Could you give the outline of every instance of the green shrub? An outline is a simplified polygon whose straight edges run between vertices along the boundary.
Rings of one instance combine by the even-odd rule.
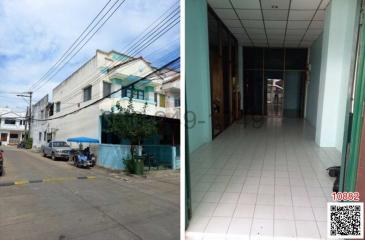
[[[125,170],[129,173],[133,174],[142,175],[144,174],[144,165],[143,160],[134,158],[130,156],[127,156],[129,157],[123,159],[123,162],[125,166]]]
[[[29,138],[25,140],[25,148],[27,149],[31,149],[33,144],[33,139],[31,138]]]

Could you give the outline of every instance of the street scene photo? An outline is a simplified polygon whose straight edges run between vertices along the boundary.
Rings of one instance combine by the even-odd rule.
[[[0,2],[0,64],[0,239],[27,240],[109,239],[142,240],[174,240],[180,238],[180,111],[180,0],[106,0],[100,1],[42,0],[6,0]]]

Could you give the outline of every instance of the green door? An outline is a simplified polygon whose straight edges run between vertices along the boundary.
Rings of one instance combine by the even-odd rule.
[[[188,140],[189,140],[188,130],[189,130],[188,124],[188,120],[189,119],[185,118],[185,149],[181,151],[185,151],[185,230],[187,229],[189,224],[189,220],[190,220],[192,215],[191,198],[191,191],[190,172],[190,157],[189,159],[190,153],[189,148],[189,144]],[[184,116],[188,116],[187,112]],[[186,101],[185,99],[185,104],[187,104]]]
[[[352,96],[349,96],[347,107],[349,113],[346,119],[345,126],[344,142],[343,146],[341,167],[340,186],[339,191],[354,192],[356,189],[356,184],[358,164],[361,136],[363,123],[363,115],[365,99],[365,60],[365,41],[364,37],[365,31],[365,26],[361,25],[359,28],[359,33],[357,47],[356,67],[355,72],[356,70],[355,80],[352,87],[352,93],[354,93],[353,106],[352,105]]]

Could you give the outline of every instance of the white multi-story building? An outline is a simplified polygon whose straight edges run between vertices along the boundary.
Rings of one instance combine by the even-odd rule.
[[[0,140],[3,145],[15,145],[21,141],[24,137],[25,133],[25,113],[21,113],[12,111],[10,108],[0,108]]]
[[[166,97],[170,100],[169,89],[162,89],[162,86],[166,80],[159,74],[151,74],[155,70],[150,63],[141,58],[133,58],[115,51],[107,52],[97,50],[96,55],[92,58],[65,80],[53,89],[53,94],[52,104],[48,103],[48,97],[38,102],[38,106],[33,106],[34,110],[33,114],[38,117],[38,121],[48,117],[54,120],[46,121],[40,121],[32,131],[32,136],[37,147],[50,139],[63,140],[72,137],[84,136],[101,140],[101,115],[105,112],[110,112],[118,101],[122,107],[127,107],[130,96],[132,95],[134,107],[136,111],[141,111],[147,103],[146,114],[152,116],[157,115],[169,118],[179,118],[179,114],[176,114],[170,106],[170,101],[165,101]],[[131,83],[147,76],[149,76],[132,87],[134,88],[125,88]],[[45,107],[53,105],[53,116],[49,116],[50,107]],[[106,96],[106,99],[95,103],[95,101]],[[123,86],[122,91],[118,90]],[[37,121],[35,116],[34,121]]]
[[[180,73],[170,69],[166,69],[165,72],[160,76],[164,79],[163,80],[161,87],[161,91],[164,95],[160,95],[165,97],[165,104],[166,112],[167,116],[174,116],[174,118],[180,118]]]

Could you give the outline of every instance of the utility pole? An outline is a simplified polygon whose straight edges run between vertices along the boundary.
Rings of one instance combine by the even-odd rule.
[[[20,97],[29,98],[29,111],[28,126],[28,130],[27,139],[31,138],[30,137],[31,126],[32,118],[32,96],[33,92],[31,91],[27,92],[22,93],[24,94],[19,94],[16,96]]]

